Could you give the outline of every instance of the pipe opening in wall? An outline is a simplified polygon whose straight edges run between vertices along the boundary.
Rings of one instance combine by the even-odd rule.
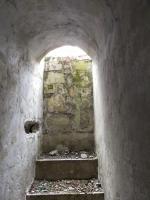
[[[32,120],[27,120],[26,122],[25,120],[24,127],[25,131],[27,134],[34,133],[38,132],[40,127],[40,126],[39,122]]]
[[[43,95],[44,108],[43,117],[44,121],[43,126],[43,151],[48,152],[54,149],[61,147],[67,147],[71,150],[81,150],[92,151],[95,149],[94,144],[94,130],[93,91],[92,68],[92,60],[83,50],[78,47],[70,46],[63,46],[52,51],[45,56],[42,61],[44,65]]]

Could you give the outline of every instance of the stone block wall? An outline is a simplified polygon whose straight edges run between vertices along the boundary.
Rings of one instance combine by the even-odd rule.
[[[43,151],[45,152],[49,151],[54,148],[58,148],[59,144],[60,145],[66,146],[73,150],[84,149],[94,149],[93,122],[93,94],[92,81],[91,60],[83,58],[64,58],[46,57],[45,60],[44,85],[44,116],[43,114],[44,120],[43,131],[44,135],[43,144]]]

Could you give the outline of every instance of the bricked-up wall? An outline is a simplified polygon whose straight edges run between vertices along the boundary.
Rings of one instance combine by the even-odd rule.
[[[93,95],[92,72],[92,64],[91,60],[83,57],[83,58],[55,57],[46,57],[45,60],[44,83],[44,122],[43,131],[44,135],[43,150],[47,152],[54,148],[58,148],[65,146],[75,150],[81,149],[85,149],[90,150],[94,148],[93,123]]]

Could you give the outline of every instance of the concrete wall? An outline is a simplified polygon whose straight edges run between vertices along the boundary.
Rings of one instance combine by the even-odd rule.
[[[34,177],[34,163],[40,144],[40,129],[37,133],[30,135],[26,135],[24,128],[24,120],[31,119],[41,120],[42,116],[42,72],[41,67],[30,62],[27,49],[23,43],[16,39],[16,34],[11,26],[11,20],[15,14],[13,9],[7,5],[7,10],[10,18],[4,17],[5,9],[6,7],[0,7],[0,31],[1,29],[0,38],[0,200],[21,200],[25,199],[25,192]]]
[[[149,54],[150,50],[150,5],[148,1],[123,1],[115,5],[110,2],[109,6],[112,10],[115,19],[112,22],[111,34],[106,34],[106,40],[103,52],[99,55],[97,67],[94,68],[94,87],[95,99],[96,139],[98,154],[99,155],[100,173],[103,178],[103,185],[105,189],[105,198],[108,200],[148,200],[150,197],[150,161],[149,157],[150,151],[150,147],[149,143],[150,139],[150,122],[149,124],[150,116],[150,94],[149,90],[150,82],[150,58]]]
[[[41,58],[46,52],[64,44],[77,45],[87,51],[93,59],[97,57],[97,67],[95,66],[94,72],[96,136],[97,149],[100,167],[99,170],[102,177],[106,200],[149,200],[150,192],[150,161],[149,157],[150,153],[150,136],[149,131],[150,127],[149,123],[150,113],[149,105],[150,101],[149,85],[150,45],[150,5],[148,0],[122,0],[118,1],[106,0],[69,0],[50,0],[36,1],[26,0],[22,1],[18,0],[11,1],[1,0],[0,5],[0,55],[1,65],[0,86],[1,99],[0,110],[1,116],[0,121],[1,125],[0,140],[0,200],[14,200],[23,198],[26,188],[27,183],[30,183],[33,176],[34,167],[33,163],[37,150],[38,143],[36,135],[31,136],[27,136],[24,131],[23,124],[24,119],[31,117],[39,118],[41,115],[41,101],[42,95],[41,93],[42,81],[36,73],[38,68],[34,63],[29,62],[28,53],[28,49],[32,60]],[[36,87],[34,84],[36,79]]]
[[[45,57],[44,83],[43,96],[44,100],[43,123],[43,142],[42,149],[44,152],[48,152],[54,149],[59,149],[59,147],[63,148],[67,147],[71,150],[85,150],[92,151],[95,149],[94,144],[94,130],[93,107],[93,96],[92,69],[92,63],[90,59],[75,57],[77,58],[57,57]]]

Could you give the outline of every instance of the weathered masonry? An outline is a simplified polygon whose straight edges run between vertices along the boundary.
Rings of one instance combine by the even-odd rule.
[[[45,57],[44,82],[44,114],[43,118],[44,122],[43,127],[43,151],[48,152],[56,148],[57,149],[62,146],[66,146],[70,149],[75,150],[94,150],[94,137],[93,100],[92,68],[92,64],[90,60],[85,57],[81,58],[51,57]]]
[[[30,0],[0,0],[0,114],[0,200],[21,200],[25,199],[26,192],[34,179],[35,175],[35,161],[41,150],[43,134],[42,130],[43,114],[43,81],[44,67],[40,66],[41,59],[50,51],[58,47],[65,45],[73,45],[78,46],[84,50],[92,59],[93,63],[93,75],[94,117],[95,121],[94,128],[95,141],[98,161],[98,175],[101,180],[105,195],[105,200],[150,200],[150,194],[150,108],[150,18],[150,0]],[[36,122],[39,126],[34,133],[31,126],[26,134],[25,127],[27,121]]]

